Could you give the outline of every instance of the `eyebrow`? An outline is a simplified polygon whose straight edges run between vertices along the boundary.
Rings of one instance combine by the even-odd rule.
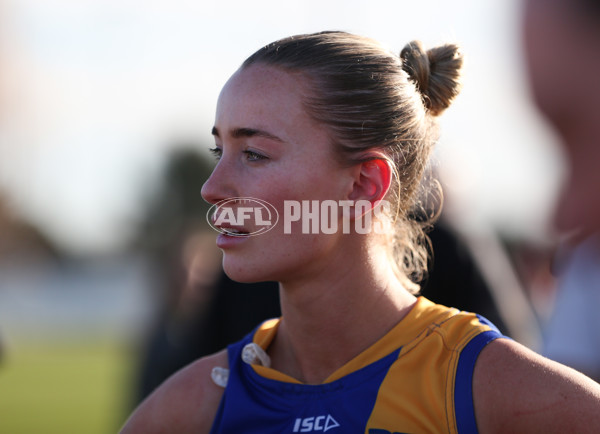
[[[230,134],[233,138],[254,137],[261,137],[269,139],[280,142],[284,142],[282,139],[266,131],[252,128],[235,128],[231,130]],[[213,127],[211,132],[214,137],[220,137],[219,130],[215,127]]]

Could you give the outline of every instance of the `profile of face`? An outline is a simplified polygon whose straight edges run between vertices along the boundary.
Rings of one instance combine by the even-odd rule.
[[[343,200],[352,188],[352,168],[343,167],[335,156],[328,131],[309,116],[303,105],[303,97],[308,91],[304,77],[300,74],[287,72],[275,67],[256,64],[237,71],[224,86],[218,101],[213,132],[218,162],[212,174],[202,188],[202,198],[213,204],[226,199],[244,197],[256,198],[268,202],[283,216],[285,200]],[[303,234],[296,230],[291,234],[283,233],[283,225],[277,225],[272,230],[257,236],[241,236],[219,235],[217,244],[223,252],[223,265],[226,272],[232,279],[247,282],[266,280],[282,281],[300,275],[308,278],[313,272],[317,273],[332,260],[332,253],[342,234]]]
[[[523,37],[530,83],[535,101],[541,111],[547,118],[561,137],[568,165],[568,178],[557,207],[555,220],[558,228],[567,231],[579,229],[587,233],[600,230],[600,27],[599,10],[587,11],[583,0],[525,0],[523,27]]]

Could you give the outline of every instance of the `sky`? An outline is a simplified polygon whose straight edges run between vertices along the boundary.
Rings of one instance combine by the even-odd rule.
[[[541,237],[565,170],[553,135],[531,106],[524,74],[520,43],[519,0],[321,1],[286,2],[269,0],[214,2],[174,0],[151,1],[131,0],[0,0],[0,191],[22,215],[44,228],[58,242],[72,252],[109,252],[122,247],[134,227],[167,153],[181,142],[196,143],[203,153],[213,143],[210,133],[219,89],[245,58],[266,43],[293,34],[335,29],[371,36],[398,53],[409,40],[420,39],[428,46],[448,42],[460,43],[467,58],[463,92],[441,120],[443,133],[435,159],[445,180],[449,206],[459,210],[470,225],[488,225],[516,236]]]

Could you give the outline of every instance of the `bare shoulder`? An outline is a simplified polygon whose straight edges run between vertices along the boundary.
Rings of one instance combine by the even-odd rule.
[[[200,359],[173,375],[151,394],[134,412],[129,418],[121,432],[122,434],[149,433],[205,433],[209,432],[220,402],[224,389],[214,384],[211,378],[211,372],[214,367],[228,367],[227,352],[224,350],[213,355]]]
[[[497,339],[486,346],[482,351],[476,363],[473,380],[474,405],[478,427],[481,433],[521,432],[562,432],[595,433],[600,432],[600,385],[577,371],[543,357],[521,345],[508,339]]]

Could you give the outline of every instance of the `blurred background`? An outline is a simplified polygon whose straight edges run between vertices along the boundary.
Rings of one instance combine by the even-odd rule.
[[[206,289],[219,279],[219,255],[204,220],[206,209],[199,191],[212,166],[208,154],[215,103],[221,87],[244,59],[262,45],[287,35],[330,29],[344,30],[373,37],[397,52],[411,39],[420,39],[427,45],[457,41],[464,49],[467,60],[463,93],[442,118],[442,137],[434,162],[446,188],[445,214],[473,250],[492,259],[483,272],[497,286],[507,286],[521,295],[527,307],[522,310],[501,299],[499,311],[512,312],[530,347],[539,345],[539,329],[552,306],[554,282],[548,265],[555,239],[548,222],[565,170],[555,137],[531,105],[525,79],[520,36],[520,2],[516,0],[425,0],[418,2],[366,0],[282,2],[269,0],[217,2],[174,0],[0,0],[0,433],[115,433],[139,398],[152,328],[161,323],[172,342],[179,328],[200,315],[215,295]]]

